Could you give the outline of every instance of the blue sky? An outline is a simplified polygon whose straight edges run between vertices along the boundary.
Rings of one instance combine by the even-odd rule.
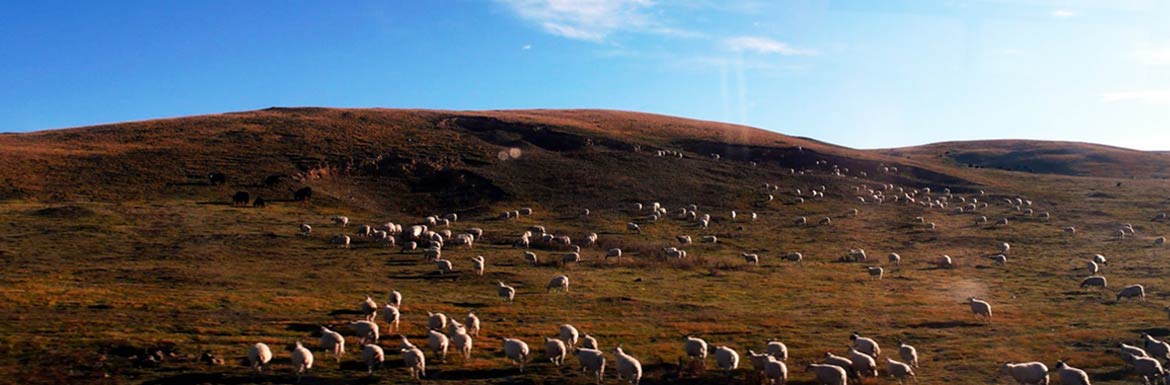
[[[0,131],[25,131],[282,106],[388,107],[453,109],[602,108],[643,111],[745,124],[858,148],[884,148],[951,140],[1018,138],[1087,141],[1141,149],[1170,150],[1170,0],[949,0],[817,1],[688,0],[310,1],[143,1],[0,1]]]

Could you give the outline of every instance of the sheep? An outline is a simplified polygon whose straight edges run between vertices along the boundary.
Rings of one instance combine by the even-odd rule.
[[[304,347],[300,341],[297,341],[292,351],[291,355],[292,367],[297,379],[297,383],[300,383],[303,373],[312,368],[314,357],[311,351]]]
[[[855,373],[858,373],[859,377],[877,377],[877,369],[874,357],[866,353],[858,351],[853,348],[849,348],[849,355],[850,359],[853,363],[853,369]]]
[[[875,267],[871,266],[866,268],[872,279],[877,280],[881,280],[883,276],[884,270],[882,267]]]
[[[1010,243],[1004,242],[1000,244],[1000,253],[1005,255],[1010,251],[1011,247]]]
[[[344,235],[338,235],[331,238],[330,243],[338,246],[338,247],[347,249],[350,248],[351,240],[350,236]]]
[[[1054,371],[1059,375],[1061,385],[1091,385],[1088,375],[1083,370],[1072,367],[1068,365],[1063,361],[1058,361],[1055,365]]]
[[[1100,254],[1095,254],[1094,257],[1093,261],[1098,264],[1107,265],[1107,261],[1106,257]]]
[[[692,243],[692,239],[690,236],[686,235],[680,235],[675,238],[679,241],[679,243],[683,245],[687,245]]]
[[[891,253],[888,255],[888,259],[889,263],[894,264],[892,265],[900,266],[901,260],[902,259],[900,255],[896,253]]]
[[[854,217],[859,215],[859,209],[855,208],[853,208],[849,211],[847,212],[847,216]]]
[[[504,284],[502,281],[498,281],[497,293],[499,297],[506,301],[510,303],[514,302],[515,293],[516,291],[514,287]]]
[[[330,218],[333,223],[342,227],[346,227],[348,225],[349,219],[349,217],[337,215],[339,216],[333,216]]]
[[[640,362],[634,357],[625,353],[620,345],[612,349],[616,359],[616,366],[619,379],[626,379],[633,385],[638,385],[642,376],[642,368]]]
[[[526,248],[530,247],[531,242],[529,238],[530,237],[524,236],[515,241],[512,246],[516,248]]]
[[[748,264],[759,266],[759,258],[758,254],[741,253],[741,255],[745,260]]]
[[[704,361],[708,354],[708,345],[703,339],[687,336],[685,336],[684,347],[684,351],[691,360],[697,360],[701,362]]]
[[[473,270],[477,276],[484,276],[485,265],[485,261],[484,256],[478,255],[472,258],[473,266]]]
[[[1000,373],[1009,375],[1021,385],[1034,384],[1046,385],[1049,383],[1048,368],[1043,363],[1037,362],[1031,362],[1015,364],[1016,363],[1007,362],[1002,365],[1000,369]]]
[[[428,330],[442,330],[446,328],[448,323],[448,318],[445,314],[440,312],[434,313],[428,311]]]
[[[788,358],[788,349],[786,345],[782,342],[778,341],[770,341],[767,343],[766,354],[777,359],[781,361],[786,361]]]
[[[782,259],[789,261],[796,262],[802,262],[803,258],[802,254],[798,252],[790,252],[781,257],[783,258]]]
[[[996,264],[1001,266],[1006,264],[1007,258],[1004,254],[997,254],[987,257],[990,259]]]
[[[631,223],[627,223],[627,230],[628,232],[632,232],[640,234],[641,232],[640,226],[636,223],[630,222]]]
[[[881,350],[879,344],[874,340],[870,338],[861,336],[855,332],[850,335],[849,339],[851,340],[851,347],[872,357],[876,357],[880,355]]]
[[[887,364],[887,372],[898,380],[901,385],[906,381],[915,376],[911,365],[888,358],[886,358]]]
[[[1103,276],[1098,275],[1095,275],[1084,278],[1080,284],[1080,288],[1093,287],[1103,288],[1107,287],[1107,279]]]
[[[370,321],[361,320],[357,321],[351,321],[349,325],[351,330],[359,337],[359,345],[364,345],[369,342],[374,342],[378,341],[380,337],[379,328],[377,324]]]
[[[464,361],[470,360],[470,358],[473,342],[472,338],[464,328],[458,328],[456,333],[451,338],[452,345]]]
[[[751,211],[750,216],[751,221],[756,221],[758,217],[758,216],[756,212],[752,212]]]
[[[523,207],[518,210],[520,215],[527,216],[529,216],[533,214],[533,209],[528,207]]]
[[[753,352],[755,351],[750,349],[748,351],[749,364],[750,362],[753,367],[753,369],[759,372],[763,373],[767,363],[768,359],[772,357],[767,354]]]
[[[466,330],[467,334],[473,336],[478,337],[481,329],[481,323],[479,317],[472,312],[469,312],[465,319]]]
[[[299,229],[301,234],[306,236],[311,234],[312,230],[312,227],[308,224],[301,224]]]
[[[403,246],[399,252],[404,253],[408,251],[413,251],[417,249],[418,247],[418,243],[414,241],[408,241],[403,243]]]
[[[1136,357],[1131,364],[1134,368],[1134,372],[1142,376],[1147,384],[1153,382],[1157,382],[1160,378],[1164,380],[1166,374],[1160,362],[1154,358],[1146,357]]]
[[[914,221],[920,224],[925,224],[926,222],[924,217],[919,216],[914,218]]]
[[[439,356],[440,361],[445,361],[447,352],[450,342],[447,336],[439,331],[435,330],[430,330],[428,333],[428,346],[435,355]]]
[[[1162,236],[1163,237],[1159,237],[1154,240],[1154,247],[1162,247],[1165,245],[1166,241],[1166,237]]]
[[[1100,269],[1099,265],[1094,261],[1091,260],[1086,263],[1086,268],[1090,274],[1096,274]]]
[[[818,224],[821,225],[831,225],[832,220],[831,219],[830,217],[824,217],[818,221]]]
[[[985,216],[980,216],[976,218],[975,223],[977,225],[984,224],[982,223],[986,223],[990,220]]]
[[[386,303],[383,309],[384,319],[390,327],[387,328],[387,332],[397,332],[399,329],[400,318],[401,316],[398,306],[396,306],[392,303]]]
[[[581,338],[581,347],[600,350],[599,345],[595,337],[588,334],[584,334]]]
[[[826,352],[824,355],[825,358],[824,361],[825,364],[839,367],[851,376],[856,376],[856,373],[853,369],[853,362],[849,358],[835,355],[830,352]]]
[[[361,313],[367,321],[373,321],[376,317],[378,308],[377,304],[373,301],[371,297],[367,296],[365,300],[360,304],[360,309]]]
[[[433,262],[436,264],[437,271],[441,276],[454,271],[452,264],[450,260],[440,259]]]
[[[771,356],[767,356],[764,368],[764,374],[771,385],[783,385],[787,383],[788,370],[784,362],[778,360]]]
[[[521,373],[523,373],[526,360],[529,354],[529,346],[523,341],[518,339],[508,338],[503,338],[503,346],[506,357],[516,365],[517,365]]]
[[[371,226],[363,224],[356,229],[355,235],[362,237],[370,237],[374,229]]]
[[[686,252],[675,247],[669,247],[664,249],[665,254],[671,258],[676,258],[680,259],[686,257]]]
[[[732,371],[738,368],[739,360],[739,356],[736,351],[726,346],[714,346],[715,354],[715,359],[719,368],[724,370],[726,374],[731,375]]]
[[[615,258],[620,258],[622,255],[622,250],[619,248],[612,248],[607,251],[605,258],[607,259],[607,260],[612,257]]]
[[[1161,360],[1170,360],[1170,344],[1155,338],[1146,333],[1142,333],[1143,343],[1144,350],[1152,357]]]
[[[579,264],[581,258],[579,253],[575,252],[571,252],[563,255],[562,258],[562,265],[567,265],[569,262]]]
[[[426,376],[425,372],[426,364],[425,356],[421,350],[413,346],[400,348],[403,355],[403,360],[404,364],[410,371],[411,378],[415,379],[419,379]]]
[[[322,325],[321,329],[321,347],[334,355],[337,362],[340,363],[341,357],[345,352],[345,339],[341,334]]]
[[[583,370],[590,372],[594,375],[596,384],[600,384],[604,375],[606,360],[602,352],[598,350],[591,349],[578,348],[574,350],[574,354],[582,366]]]
[[[272,353],[270,348],[264,343],[257,343],[251,347],[248,352],[248,358],[251,368],[259,374],[262,373],[264,366],[270,362],[272,358]]]
[[[1120,302],[1121,299],[1124,298],[1131,300],[1134,298],[1138,298],[1139,302],[1146,302],[1144,287],[1139,284],[1133,284],[1123,288],[1123,289],[1119,291],[1116,297],[1116,302]]]
[[[452,336],[459,333],[465,333],[466,329],[464,325],[460,323],[453,318],[449,318],[446,329],[446,333],[448,337]]]
[[[566,293],[570,292],[569,291],[569,278],[565,275],[559,275],[552,278],[548,283],[546,287],[546,293],[550,292],[555,289],[560,290]]]
[[[999,227],[1004,227],[1008,226],[1009,222],[1007,218],[1001,218],[996,221],[995,225]]]
[[[1144,357],[1150,357],[1145,350],[1139,347],[1122,343],[1118,344],[1120,358],[1127,363],[1132,364],[1133,360],[1137,358]]]
[[[367,364],[368,373],[372,375],[375,366],[381,367],[385,358],[383,349],[379,346],[375,344],[367,344],[362,349],[362,360]]]
[[[949,269],[955,267],[952,258],[948,255],[942,255],[939,259],[937,263],[939,268],[944,269]]]
[[[561,366],[567,353],[567,349],[563,341],[559,339],[545,337],[545,354],[551,363],[557,366]]]
[[[560,326],[560,338],[569,348],[573,348],[576,344],[578,340],[579,336],[579,332],[575,327],[570,324],[564,324]]]
[[[969,297],[968,300],[972,313],[977,317],[983,317],[986,319],[987,323],[991,323],[992,315],[991,307],[989,303],[985,301],[977,299],[974,297]]]
[[[719,239],[715,236],[703,236],[702,238],[702,242],[705,243],[717,243]]]
[[[424,259],[435,261],[440,261],[442,257],[442,252],[440,248],[435,247],[431,247],[424,250],[423,255]]]
[[[794,221],[795,225],[799,226],[803,226],[807,224],[807,218],[802,216],[803,217],[799,217]]]
[[[918,354],[916,348],[912,346],[907,344],[900,339],[896,341],[899,343],[899,357],[908,365],[913,368],[918,368]]]
[[[809,364],[806,368],[806,372],[813,372],[816,379],[816,383],[823,385],[847,385],[847,372],[839,366],[826,364]]]
[[[641,203],[635,203],[634,208],[635,206],[635,211],[639,211],[643,210],[643,204]]]

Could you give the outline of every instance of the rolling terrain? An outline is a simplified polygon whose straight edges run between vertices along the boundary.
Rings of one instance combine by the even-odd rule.
[[[884,357],[896,357],[897,337],[919,348],[921,383],[980,384],[1011,380],[997,372],[1002,361],[1066,361],[1088,372],[1096,385],[1141,382],[1117,354],[1117,343],[1139,344],[1140,333],[1170,337],[1165,305],[1170,301],[1170,251],[1153,246],[1153,238],[1170,233],[1170,223],[1150,219],[1170,206],[1160,154],[1078,144],[1018,142],[948,143],[905,149],[862,151],[748,127],[632,112],[589,110],[460,111],[363,109],[277,108],[0,136],[0,321],[0,383],[197,384],[292,383],[287,347],[300,339],[318,359],[302,384],[402,383],[409,381],[393,334],[382,336],[386,367],[368,377],[348,324],[367,295],[382,305],[391,289],[404,293],[401,334],[425,347],[426,313],[440,311],[460,320],[471,310],[484,322],[471,359],[429,360],[425,382],[486,384],[593,383],[573,357],[557,368],[544,359],[542,342],[566,322],[597,338],[605,353],[619,344],[643,363],[643,383],[758,383],[746,355],[777,339],[789,345],[789,383],[813,383],[803,367],[829,351],[842,356],[853,331],[880,341]],[[442,250],[457,272],[441,275],[419,252],[384,246],[353,235],[358,224],[418,224],[426,215],[459,214],[449,230],[480,227],[486,232],[473,248],[449,245]],[[600,235],[596,246],[583,245],[579,264],[558,264],[563,248],[534,244],[541,263],[527,264],[512,241],[535,224],[580,243],[589,232]],[[737,349],[741,367],[728,379],[708,357],[706,372],[681,363],[683,334]],[[533,350],[530,368],[521,374],[502,356],[501,337],[525,339]],[[1105,254],[1109,288],[1097,291],[1077,287],[1093,254]],[[242,362],[254,342],[266,342],[275,352],[273,369],[257,377]],[[320,325],[346,334],[348,353],[339,364],[317,346]],[[950,195],[951,208],[935,208],[887,198],[928,188],[934,200]],[[974,318],[964,300],[973,296],[990,301],[996,314],[990,324]],[[1145,285],[1148,302],[1115,302],[1115,291],[1132,282]],[[676,214],[690,203],[713,218],[708,229]],[[570,293],[546,293],[545,284],[558,273],[571,277]],[[237,190],[269,201],[264,208],[231,205]],[[516,302],[504,304],[495,294],[498,280],[517,287]],[[669,213],[655,220],[634,205],[660,202]],[[959,198],[990,203],[974,212],[953,212]],[[859,264],[839,260],[853,248],[865,248],[870,260]],[[1012,245],[1003,267],[988,259],[1004,241]],[[1010,198],[1030,199],[1033,216],[1003,202]],[[503,220],[500,212],[531,206],[533,215]],[[469,272],[475,254],[488,260],[484,277]],[[339,233],[355,237],[350,250],[328,244]],[[668,258],[662,250],[673,245],[689,252],[686,259]],[[312,202],[293,202],[293,191],[313,188]],[[944,253],[956,259],[955,269],[940,269],[934,263]],[[1122,223],[1132,223],[1136,233],[1120,240],[1115,232]],[[1011,221],[1007,227],[975,223],[978,216]],[[883,280],[871,279],[864,266],[885,267]],[[800,264],[779,259],[790,251],[804,254]],[[760,266],[748,265],[740,254],[759,253]],[[212,186],[208,173],[224,173],[228,182]],[[329,217],[348,215],[350,227],[335,226]],[[201,361],[204,352],[224,360],[222,366]],[[615,246],[625,251],[619,260],[603,258]],[[899,267],[885,261],[891,251],[905,259]],[[298,234],[301,222],[314,226],[311,235]],[[680,245],[677,235],[691,235],[696,243]],[[630,221],[641,225],[642,233],[627,232]],[[879,205],[867,188],[887,196]],[[604,382],[618,384],[611,367]],[[898,383],[885,376],[867,383]],[[712,234],[719,243],[699,243]]]

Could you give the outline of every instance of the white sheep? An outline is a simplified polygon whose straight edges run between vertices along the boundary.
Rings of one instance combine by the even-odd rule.
[[[987,257],[990,259],[996,264],[1001,266],[1006,264],[1007,258],[1004,254],[997,254]]]
[[[426,361],[425,356],[421,350],[414,346],[408,346],[400,349],[403,355],[403,360],[404,364],[410,371],[411,378],[418,379],[426,376],[425,372],[426,368]]]
[[[1093,261],[1096,263],[1104,265],[1108,265],[1108,263],[1106,257],[1100,254],[1095,254],[1094,257]]]
[[[944,269],[949,269],[955,267],[952,258],[948,255],[942,255],[938,261],[938,267]]]
[[[1093,287],[1103,288],[1107,287],[1107,279],[1103,276],[1098,275],[1095,275],[1084,278],[1080,284],[1080,288]]]
[[[308,224],[301,224],[299,228],[302,235],[307,235],[311,234],[312,230],[312,227]]]
[[[578,340],[579,336],[579,332],[573,325],[569,324],[564,324],[560,326],[560,338],[569,348],[573,348],[576,344]]]
[[[879,344],[874,340],[870,338],[861,336],[855,332],[850,335],[851,344],[850,346],[858,351],[875,358],[880,355],[881,350]]]
[[[788,348],[783,342],[779,341],[770,341],[767,343],[766,354],[775,358],[782,361],[786,361],[788,358]]]
[[[428,333],[428,346],[435,355],[439,356],[439,361],[445,361],[446,356],[450,341],[446,335],[436,330],[430,330]]]
[[[870,266],[872,267],[866,267],[867,270],[872,279],[879,280],[883,279],[882,278],[885,270],[881,267],[876,267]]]
[[[1170,345],[1163,341],[1157,339],[1151,336],[1147,333],[1142,333],[1143,342],[1143,346],[1148,355],[1152,357],[1163,361],[1166,360],[1170,360]]]
[[[375,366],[382,367],[385,358],[383,349],[379,346],[375,344],[367,344],[362,349],[362,360],[367,364],[368,373],[372,375]]]
[[[770,385],[783,385],[787,383],[788,371],[787,367],[784,362],[778,360],[771,356],[766,356],[767,360],[764,367],[764,375],[769,381]]]
[[[992,315],[991,307],[989,303],[985,301],[977,299],[974,297],[969,297],[968,299],[972,313],[977,317],[984,317],[988,323],[991,323]]]
[[[1134,368],[1135,373],[1142,376],[1147,384],[1153,382],[1155,382],[1166,377],[1165,371],[1159,361],[1153,358],[1147,357],[1139,357],[1134,359],[1131,364]]]
[[[510,303],[514,302],[514,299],[516,291],[514,287],[505,284],[501,281],[498,281],[497,292],[498,296],[504,300]]]
[[[524,260],[529,263],[531,264],[535,264],[539,263],[539,259],[535,253],[529,251],[525,251],[524,254]]]
[[[518,210],[520,215],[528,216],[533,214],[533,209],[528,207],[523,207]]]
[[[575,355],[585,371],[592,373],[594,375],[596,384],[600,384],[604,375],[606,360],[602,352],[594,349],[579,348],[574,350]]]
[[[1001,218],[996,221],[995,225],[1001,227],[1007,226],[1009,223],[1008,219],[1006,218]]]
[[[383,308],[384,321],[389,325],[387,329],[388,333],[396,332],[399,330],[399,326],[401,315],[398,307],[391,303],[387,303]]]
[[[530,351],[528,345],[522,340],[510,338],[503,338],[503,346],[506,357],[516,365],[517,365],[521,373],[524,373],[524,367]]]
[[[813,372],[817,383],[823,385],[847,385],[847,372],[839,366],[826,364],[809,364],[806,368],[806,372]]]
[[[798,226],[803,226],[807,224],[807,218],[802,216],[797,218],[794,223]]]
[[[345,352],[345,339],[341,334],[322,325],[321,330],[321,347],[335,356],[337,362],[340,363],[341,357]]]
[[[619,248],[612,248],[607,251],[605,258],[607,259],[607,260],[612,257],[615,258],[620,258],[622,255],[622,250]]]
[[[705,243],[718,243],[718,240],[717,236],[703,236],[702,238],[702,242]]]
[[[751,365],[757,372],[763,373],[767,364],[769,358],[772,358],[767,354],[754,352],[754,350],[749,349],[747,352],[747,356]]]
[[[918,368],[918,354],[916,348],[912,346],[907,344],[903,341],[899,339],[897,342],[899,343],[899,356],[905,363],[909,365],[913,368]]]
[[[708,356],[708,344],[703,339],[687,336],[686,335],[684,345],[684,351],[691,360],[698,360],[701,362]]]
[[[900,362],[887,357],[886,359],[887,363],[887,372],[898,380],[900,385],[916,376],[911,366],[906,363]]]
[[[718,367],[724,370],[729,376],[732,371],[738,368],[739,360],[739,356],[736,351],[726,346],[715,346],[715,359]]]
[[[563,341],[559,339],[545,337],[545,354],[551,363],[557,366],[562,366],[566,355],[567,355],[567,349]]]
[[[1053,372],[1056,372],[1059,376],[1061,385],[1091,385],[1088,375],[1083,370],[1072,367],[1063,361],[1058,361]]]
[[[369,342],[375,342],[379,340],[380,336],[380,331],[378,325],[374,322],[362,320],[351,321],[349,325],[351,330],[359,337],[359,345],[364,345]]]
[[[472,258],[473,266],[473,270],[476,275],[480,276],[484,275],[485,266],[486,262],[483,256],[478,255]]]
[[[853,369],[853,362],[849,358],[835,355],[830,352],[826,352],[824,355],[824,364],[838,366],[847,373],[848,373],[849,377],[856,377],[856,373]]]
[[[472,312],[469,312],[465,319],[466,330],[469,335],[473,336],[478,337],[481,329],[481,323],[479,317]]]
[[[1000,369],[1000,374],[1007,374],[1022,385],[1038,384],[1047,385],[1049,380],[1048,374],[1049,370],[1043,363],[1037,362],[1031,362],[1015,364],[1016,363],[1007,362],[1002,365]]]
[[[350,236],[344,235],[338,235],[330,239],[330,243],[336,245],[341,248],[346,248],[346,249],[350,248],[351,240]]]
[[[1154,246],[1157,247],[1162,247],[1165,245],[1166,241],[1166,237],[1162,236],[1163,237],[1159,237],[1154,240]]]
[[[619,379],[626,379],[633,385],[638,385],[642,376],[642,368],[640,362],[634,357],[625,353],[620,345],[613,349],[613,353],[616,358],[616,367]]]
[[[781,257],[783,258],[782,259],[789,261],[801,263],[803,259],[803,255],[799,252],[790,252]]]
[[[448,321],[448,317],[444,313],[438,312],[433,313],[428,311],[428,330],[443,330],[447,327]]]
[[[251,347],[248,352],[248,358],[251,368],[255,370],[258,373],[262,373],[264,366],[270,362],[272,358],[272,353],[270,348],[264,343],[257,343]]]
[[[377,304],[373,301],[371,297],[367,296],[365,300],[360,304],[360,310],[364,317],[368,321],[373,321],[376,317],[378,308]]]
[[[438,272],[441,276],[454,271],[453,266],[450,260],[442,259],[434,261]]]
[[[640,226],[636,223],[630,222],[631,223],[627,223],[627,230],[628,232],[632,232],[640,234],[641,232]]]
[[[1122,343],[1118,344],[1120,358],[1127,363],[1132,364],[1133,360],[1140,357],[1150,357],[1145,350],[1139,347]]]
[[[581,258],[580,253],[576,252],[572,252],[562,255],[562,265],[566,265],[571,262],[572,263],[579,264]]]
[[[851,361],[853,362],[853,371],[862,377],[877,377],[877,370],[875,358],[867,353],[858,351],[854,348],[850,348],[848,353]]]
[[[297,341],[291,355],[292,368],[297,378],[297,383],[299,383],[304,372],[312,368],[314,357],[311,351],[304,347],[300,341]]]
[[[901,256],[897,253],[890,253],[888,256],[888,262],[897,266],[900,266],[901,260]]]
[[[1123,288],[1121,291],[1119,291],[1116,297],[1116,302],[1119,302],[1123,298],[1131,300],[1136,297],[1140,302],[1146,302],[1144,287],[1139,284],[1133,284]]]
[[[337,215],[339,216],[334,216],[330,218],[334,223],[342,227],[346,227],[348,225],[349,219],[349,217]]]
[[[560,290],[566,293],[570,292],[569,291],[569,278],[565,275],[559,275],[552,278],[548,283],[546,287],[546,293],[550,292],[555,289],[556,290]]]
[[[741,255],[745,260],[748,264],[759,266],[759,258],[758,254],[750,253],[741,253]]]
[[[600,350],[599,345],[595,337],[588,334],[584,334],[581,338],[581,347]]]

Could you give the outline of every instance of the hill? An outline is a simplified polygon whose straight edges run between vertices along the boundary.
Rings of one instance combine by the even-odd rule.
[[[1088,143],[1051,141],[1009,140],[986,140],[982,141],[947,142],[911,147],[882,150],[878,151],[887,155],[948,164],[958,167],[988,168],[1023,172],[1080,176],[1097,176],[1123,178],[1146,178],[1165,179],[1170,178],[1170,154],[1163,152],[1148,152]]]

